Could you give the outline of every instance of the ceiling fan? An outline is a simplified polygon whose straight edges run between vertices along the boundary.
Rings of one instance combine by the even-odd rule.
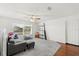
[[[35,15],[28,13],[20,11],[16,11],[16,13],[18,13],[22,15],[23,15],[24,18],[30,18],[30,20],[34,22],[40,20],[40,19],[39,15]]]

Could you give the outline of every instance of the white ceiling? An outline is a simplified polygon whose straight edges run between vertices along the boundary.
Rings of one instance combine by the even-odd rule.
[[[11,3],[7,4],[9,3],[1,4],[0,2],[0,16],[5,16],[19,19],[25,19],[29,16],[33,15],[46,16],[52,16],[53,19],[58,18],[64,17],[68,16],[77,15],[79,14],[79,4],[77,3],[69,3],[71,4],[65,3],[48,3],[50,4],[46,3]],[[48,10],[48,7],[51,7],[51,10]]]

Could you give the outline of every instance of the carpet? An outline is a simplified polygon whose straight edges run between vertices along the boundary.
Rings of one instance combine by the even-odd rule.
[[[60,47],[60,44],[56,42],[49,40],[35,40],[35,48],[34,49],[26,50],[25,52],[21,52],[21,53],[14,55],[17,56],[53,56],[57,51]]]

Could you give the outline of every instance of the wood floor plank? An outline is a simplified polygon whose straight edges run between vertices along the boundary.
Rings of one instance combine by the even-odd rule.
[[[55,56],[79,56],[79,46],[76,46],[68,44],[61,44],[61,48],[56,52]]]

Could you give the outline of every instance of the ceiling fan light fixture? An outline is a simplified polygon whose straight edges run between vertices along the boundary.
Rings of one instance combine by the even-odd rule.
[[[40,17],[32,15],[31,20],[31,22],[36,22],[40,20]]]

